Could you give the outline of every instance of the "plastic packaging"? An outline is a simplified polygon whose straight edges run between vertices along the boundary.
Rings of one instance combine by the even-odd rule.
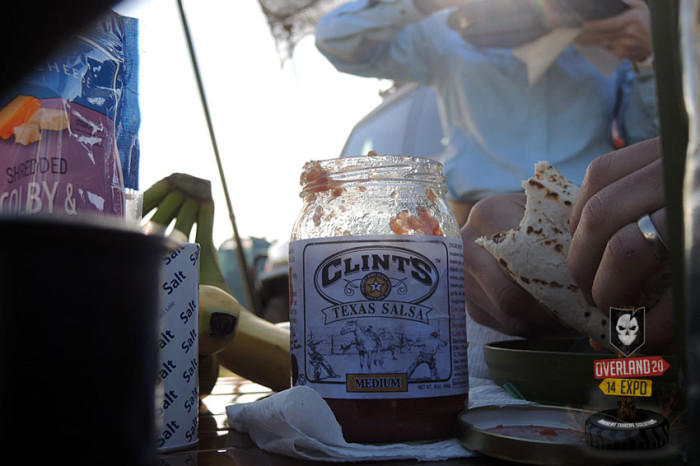
[[[138,129],[140,122],[138,103],[138,77],[137,20],[109,12],[94,27],[77,36],[52,57],[39,63],[34,70],[0,98],[0,214],[78,215],[90,213],[124,216],[125,188],[138,189],[138,170],[139,160]]]
[[[412,157],[372,155],[307,163],[301,178],[305,204],[295,225],[290,242],[291,326],[292,377],[294,385],[307,385],[320,392],[333,411],[348,441],[365,442],[403,441],[452,436],[467,399],[468,377],[462,241],[456,220],[445,199],[444,179],[440,162]]]

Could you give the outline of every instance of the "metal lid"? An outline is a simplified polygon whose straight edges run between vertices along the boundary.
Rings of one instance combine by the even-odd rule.
[[[488,456],[505,460],[530,464],[602,465],[626,463],[630,462],[644,464],[665,463],[679,458],[682,452],[670,446],[652,450],[634,451],[619,451],[598,449],[586,444],[584,433],[586,420],[596,412],[593,411],[545,405],[491,405],[464,410],[459,416],[457,437],[461,445],[469,450]]]

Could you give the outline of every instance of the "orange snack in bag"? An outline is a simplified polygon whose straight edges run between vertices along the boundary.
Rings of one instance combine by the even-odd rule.
[[[14,128],[27,122],[30,118],[42,105],[41,101],[35,97],[23,95],[17,95],[10,103],[0,110],[0,138],[7,139],[14,134]]]

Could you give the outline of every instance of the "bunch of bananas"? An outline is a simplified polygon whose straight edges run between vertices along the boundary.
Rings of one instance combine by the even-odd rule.
[[[148,229],[166,232],[172,224],[171,236],[185,241],[189,240],[193,227],[197,224],[194,242],[200,245],[199,330],[199,365],[200,397],[210,393],[218,377],[219,365],[243,377],[276,391],[284,390],[290,386],[290,373],[289,331],[261,318],[243,307],[235,298],[222,273],[217,250],[213,242],[214,204],[209,181],[185,174],[175,173],[155,183],[144,192],[143,203],[143,216],[153,212],[148,221]]]

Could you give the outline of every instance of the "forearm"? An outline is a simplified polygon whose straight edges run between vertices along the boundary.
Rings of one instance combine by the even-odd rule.
[[[324,55],[337,58],[350,63],[361,61],[373,53],[375,49],[385,43],[392,41],[400,32],[403,27],[424,18],[424,14],[414,7],[414,0],[395,0],[373,1],[368,0],[346,4],[322,17],[319,21],[316,28],[316,45]]]

